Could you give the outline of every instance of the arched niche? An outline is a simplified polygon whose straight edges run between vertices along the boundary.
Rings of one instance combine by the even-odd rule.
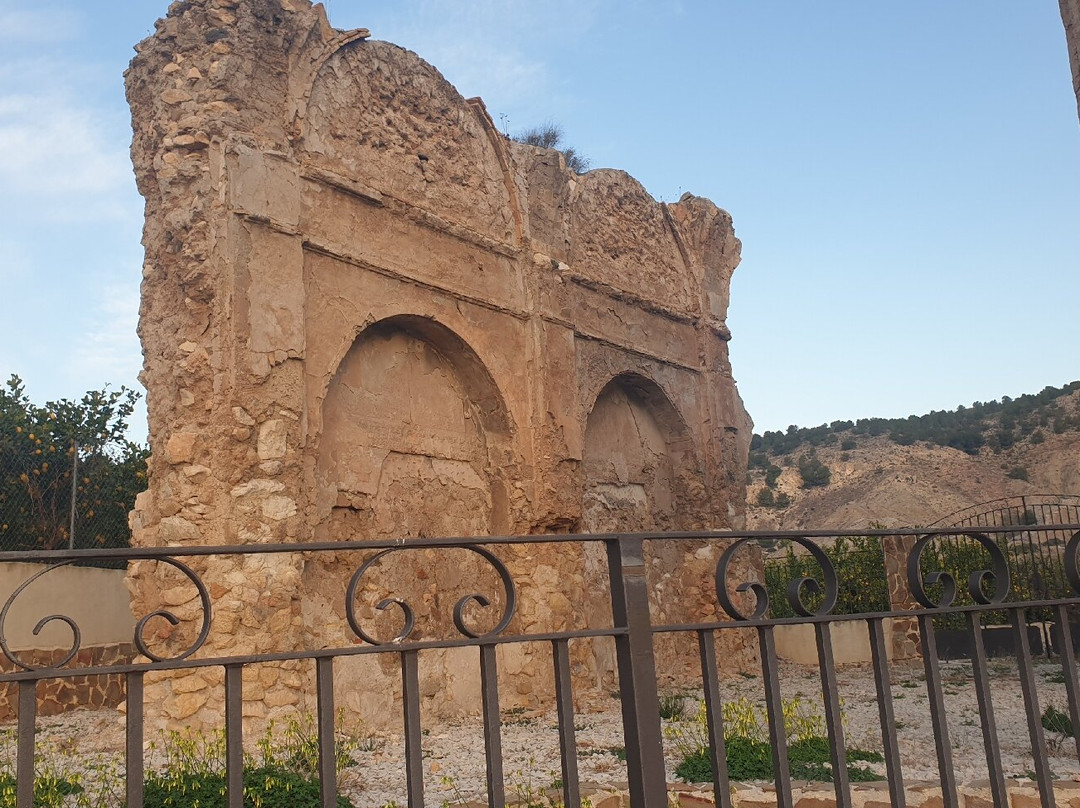
[[[636,373],[623,373],[610,380],[600,391],[587,417],[583,458],[582,530],[589,533],[661,531],[690,527],[695,501],[704,489],[687,425],[672,402],[656,382]],[[583,606],[588,627],[610,626],[612,621],[607,564],[603,549],[592,542],[584,547],[582,561],[586,596]],[[660,614],[663,577],[693,573],[683,566],[681,548],[670,542],[661,542],[658,546],[646,545],[650,597],[656,614]],[[599,688],[610,688],[616,685],[617,669],[613,643],[606,640],[593,640],[591,665]]]
[[[685,502],[694,486],[696,463],[692,443],[684,419],[657,383],[639,374],[625,373],[610,380],[599,393],[587,418],[583,459],[583,527],[586,532],[631,532],[678,529],[679,502]]]
[[[481,360],[462,338],[432,319],[397,315],[363,329],[341,361],[323,398],[318,458],[318,483],[334,492],[328,530],[331,538],[353,539],[428,536],[481,535],[505,531],[509,518],[502,470],[513,430],[501,395]]]
[[[417,620],[413,640],[458,636],[451,620],[460,597],[476,591],[490,597],[488,609],[474,603],[465,612],[466,622],[480,631],[489,631],[507,606],[494,568],[466,550],[408,551],[408,538],[481,535],[510,532],[506,474],[511,466],[513,428],[502,396],[480,358],[461,337],[433,319],[404,314],[382,320],[362,330],[345,353],[327,387],[322,405],[322,428],[318,436],[317,483],[331,495],[317,530],[323,538],[347,540],[404,539],[403,551],[388,556],[367,574],[354,606],[360,623],[376,637],[390,638],[402,627],[400,611],[377,606],[384,597],[400,598],[409,604]],[[431,651],[420,657],[420,681],[440,684],[426,689],[424,707],[442,715],[466,714],[479,708],[479,675],[468,648]],[[356,567],[356,558],[322,561],[315,559],[304,567],[305,607],[313,615],[311,644],[333,644],[351,636],[345,622],[341,585]],[[391,708],[391,703],[356,696],[368,690],[393,695],[401,675],[390,656],[377,658],[351,657],[335,668],[336,697],[366,717]]]

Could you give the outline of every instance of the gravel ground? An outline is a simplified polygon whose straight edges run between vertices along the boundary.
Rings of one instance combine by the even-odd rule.
[[[482,798],[485,787],[485,761],[481,721],[477,718],[449,724],[426,727],[423,740],[427,802],[432,805]],[[505,713],[503,717],[503,751],[505,776],[510,797],[550,786],[560,770],[555,711]],[[78,712],[39,720],[39,738],[60,756],[69,757],[83,770],[93,770],[109,760],[116,761],[123,746],[123,716],[112,710]],[[892,679],[896,724],[906,782],[937,780],[936,757],[921,667],[893,669]],[[624,743],[617,699],[603,696],[575,716],[581,782],[603,786],[626,782],[625,764],[617,756]],[[987,778],[976,697],[968,662],[952,662],[941,665],[955,768],[961,784]],[[355,753],[357,764],[343,772],[342,789],[359,808],[378,808],[392,802],[405,804],[403,742],[399,734],[372,736],[372,750]],[[1020,684],[1012,660],[992,661],[993,700],[1005,775],[1021,778],[1033,769]],[[872,750],[882,749],[872,673],[868,666],[848,666],[838,671],[839,688],[844,701],[847,746]],[[780,669],[784,698],[798,696],[820,705],[820,685],[816,669],[786,664]],[[1058,663],[1039,662],[1037,668],[1040,709],[1050,705],[1065,710],[1067,704]],[[1051,769],[1059,779],[1072,779],[1080,774],[1072,740],[1048,735]],[[724,700],[743,698],[762,703],[761,678],[734,677],[721,683]],[[669,779],[673,781],[678,758],[671,738],[666,739],[665,750]],[[14,750],[14,726],[3,728],[1,756],[10,758]],[[697,694],[686,694],[687,719],[695,712]],[[883,772],[883,764],[870,764]]]

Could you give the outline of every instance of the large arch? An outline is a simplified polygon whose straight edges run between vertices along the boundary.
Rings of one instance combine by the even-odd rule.
[[[624,372],[610,379],[597,394],[586,420],[582,467],[582,530],[589,533],[662,531],[688,528],[698,509],[693,504],[704,494],[702,476],[692,438],[684,418],[658,383],[638,373]],[[608,591],[607,562],[601,547],[589,544],[583,551],[586,623],[591,627],[610,625],[611,615]],[[696,574],[685,562],[684,548],[667,541],[646,549],[650,593],[658,612],[665,604],[665,582]],[[617,667],[612,642],[603,640],[592,642],[593,663],[598,686],[606,688],[614,687]]]
[[[423,535],[482,535],[504,528],[509,518],[501,467],[513,431],[506,406],[489,372],[470,346],[450,329],[431,319],[403,314],[380,321],[360,331],[328,384],[322,406],[322,424],[317,462],[319,486],[332,489],[329,536],[335,538],[400,538]]]
[[[403,539],[439,536],[479,536],[505,532],[509,521],[506,474],[514,429],[504,399],[483,362],[461,337],[434,319],[399,314],[361,329],[339,364],[322,397],[322,425],[317,454],[317,484],[330,490],[318,530],[325,538],[346,540]],[[355,603],[361,623],[375,636],[390,637],[400,628],[400,613],[377,606],[384,597],[404,597],[416,617],[416,639],[453,635],[454,604],[466,593],[481,592],[491,597],[491,607],[472,614],[472,619],[486,631],[505,605],[494,569],[466,551],[405,551],[389,555],[367,577]],[[335,683],[342,703],[369,718],[391,709],[393,698],[399,697],[399,673],[390,660],[356,657],[339,663]],[[424,706],[448,714],[468,712],[478,706],[478,679],[467,648],[425,653],[421,660],[421,681],[441,682]],[[339,590],[359,561],[336,560],[324,565],[318,558],[305,566],[305,579],[316,644],[327,640],[320,633],[347,635]],[[382,681],[378,696],[365,692],[373,681]]]
[[[598,393],[586,419],[583,459],[583,480],[582,527],[585,532],[631,532],[678,529],[683,505],[698,487],[694,483],[698,471],[696,453],[685,420],[658,383],[640,374],[627,372],[613,377]]]

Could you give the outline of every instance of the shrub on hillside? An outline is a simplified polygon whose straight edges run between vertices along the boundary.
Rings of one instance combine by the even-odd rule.
[[[812,450],[800,457],[798,461],[798,468],[802,482],[802,488],[806,489],[827,486],[831,479],[831,470],[817,456],[816,450]]]

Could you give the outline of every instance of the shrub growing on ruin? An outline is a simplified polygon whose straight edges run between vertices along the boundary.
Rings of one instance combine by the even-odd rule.
[[[550,121],[543,124],[522,131],[514,135],[513,139],[519,142],[538,147],[558,150],[563,154],[567,168],[579,174],[589,171],[590,160],[582,155],[573,146],[564,146],[564,133],[561,126]]]

